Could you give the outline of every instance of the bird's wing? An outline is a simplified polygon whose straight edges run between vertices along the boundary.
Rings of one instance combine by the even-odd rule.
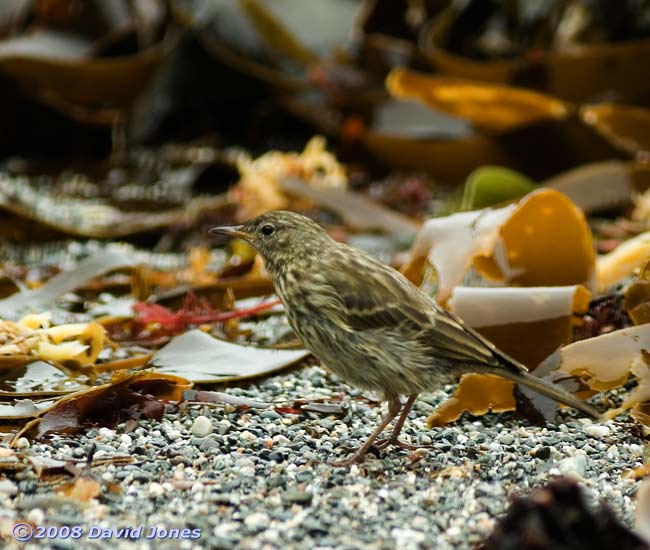
[[[352,331],[394,330],[404,335],[405,340],[412,334],[419,344],[431,348],[431,356],[454,361],[485,364],[492,366],[500,363],[496,349],[488,340],[464,325],[460,319],[439,307],[398,272],[383,264],[373,261],[373,270],[369,271],[361,265],[357,266],[357,271],[364,270],[364,277],[350,277],[343,270],[326,282],[333,287],[329,296],[335,296],[337,303],[330,313],[336,317],[340,326]],[[348,261],[347,273],[355,269],[354,261]]]

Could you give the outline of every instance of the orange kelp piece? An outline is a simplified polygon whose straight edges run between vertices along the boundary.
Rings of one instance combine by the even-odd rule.
[[[582,211],[563,194],[552,189],[540,189],[524,197],[510,217],[499,229],[499,238],[491,255],[475,257],[474,265],[485,277],[496,280],[505,280],[512,284],[524,286],[559,286],[579,284],[592,288],[595,269],[595,255],[591,231]],[[507,263],[509,273],[503,271],[504,259]]]
[[[497,133],[513,130],[539,121],[565,118],[570,112],[569,106],[556,98],[526,89],[447,77],[433,76],[400,68],[392,70],[386,80],[386,87],[394,97],[418,99],[431,107],[468,120],[477,128]]]
[[[472,373],[463,376],[453,396],[440,405],[427,419],[429,429],[442,426],[455,421],[465,412],[469,412],[474,415],[483,415],[490,411],[497,412],[513,411],[516,407],[516,402],[513,393],[515,383],[495,375],[484,375]]]
[[[468,324],[494,343],[498,348],[526,365],[531,371],[562,345],[570,343],[573,338],[573,328],[589,307],[591,293],[581,285],[572,286],[507,288],[465,287],[456,287],[449,302],[450,309],[459,316]]]

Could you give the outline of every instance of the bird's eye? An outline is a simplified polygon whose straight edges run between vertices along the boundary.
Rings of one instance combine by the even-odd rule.
[[[267,236],[271,235],[274,231],[274,227],[271,225],[267,225],[269,224],[262,226],[261,231],[263,235]]]

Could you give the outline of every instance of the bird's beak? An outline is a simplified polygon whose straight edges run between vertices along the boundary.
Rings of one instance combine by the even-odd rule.
[[[238,226],[232,226],[216,227],[209,230],[209,233],[213,235],[226,235],[235,238],[246,240],[250,240],[250,235],[241,230],[244,226],[240,225]]]

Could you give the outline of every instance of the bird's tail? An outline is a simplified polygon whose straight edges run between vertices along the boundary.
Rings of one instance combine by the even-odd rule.
[[[558,402],[576,409],[592,417],[597,418],[601,415],[596,408],[588,404],[571,394],[553,384],[522,370],[508,369],[507,375],[500,368],[500,372],[495,371],[494,373],[504,376],[545,396]]]

